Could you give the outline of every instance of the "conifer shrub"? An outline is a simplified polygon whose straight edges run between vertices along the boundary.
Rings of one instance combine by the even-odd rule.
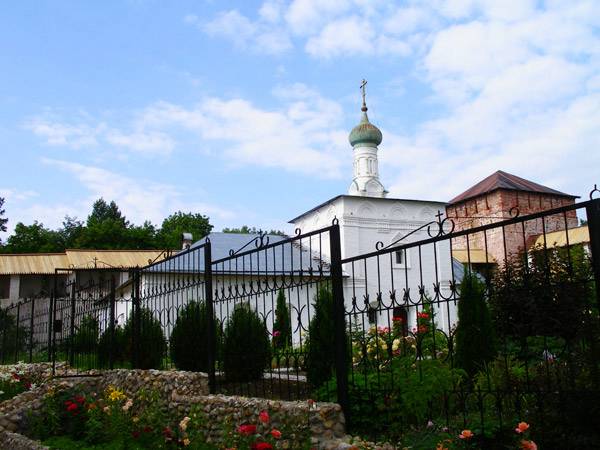
[[[456,349],[454,355],[455,366],[461,368],[471,377],[484,367],[487,362],[492,360],[496,356],[495,335],[486,299],[486,285],[475,275],[466,272],[460,286],[460,298],[458,304],[458,322],[455,335]]]
[[[129,360],[133,362],[137,361],[136,368],[143,369],[157,369],[161,368],[163,358],[166,354],[167,344],[160,321],[156,319],[151,311],[146,308],[140,308],[138,313],[133,313],[129,316],[124,328],[127,355]],[[140,327],[138,340],[137,344],[134,339],[134,323],[137,314],[139,314],[139,321]]]
[[[101,367],[109,367],[110,363],[111,353],[112,352],[113,367],[119,367],[124,365],[127,358],[126,347],[127,349],[127,341],[124,328],[116,325],[114,329],[114,334],[111,340],[111,330],[109,328],[102,333],[98,342],[98,362]]]
[[[81,320],[80,324],[76,328],[75,333],[70,340],[70,344],[74,352],[78,354],[88,353],[92,353],[97,350],[99,330],[99,325],[98,321],[94,316],[86,315]]]
[[[223,370],[227,381],[242,382],[253,381],[261,378],[264,370],[271,362],[271,346],[267,328],[256,312],[247,304],[241,303],[235,307],[226,325],[223,342]]]
[[[193,301],[180,310],[171,334],[170,343],[170,356],[176,367],[181,370],[208,372],[208,362],[209,318],[207,308],[205,302]],[[215,329],[213,338],[215,343],[215,349],[220,340],[220,329],[215,319]]]
[[[318,290],[314,298],[313,308],[314,314],[309,325],[309,336],[307,346],[307,378],[310,384],[315,387],[319,387],[329,380],[333,375],[335,359],[335,342],[333,308],[333,297],[331,291],[322,285]]]
[[[290,314],[285,295],[283,290],[279,290],[276,302],[275,319],[273,327],[273,348],[277,351],[292,347],[292,335]]]

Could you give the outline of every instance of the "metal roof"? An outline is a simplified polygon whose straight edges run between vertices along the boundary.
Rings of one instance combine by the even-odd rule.
[[[484,179],[461,194],[450,200],[449,204],[454,204],[482,195],[492,192],[499,189],[513,190],[525,192],[539,193],[572,198],[577,198],[579,197],[561,192],[503,171],[499,170]]]
[[[243,271],[254,274],[273,274],[277,273],[308,272],[311,267],[316,273],[320,262],[318,253],[309,251],[307,237],[300,246],[299,240],[288,243],[243,255],[232,257],[231,260],[213,265],[213,271]],[[252,242],[261,235],[255,234],[243,234],[215,232],[208,235],[211,245],[212,260],[215,261],[230,256],[230,250],[236,251],[247,245],[241,253],[257,248]],[[166,261],[157,263],[145,270],[151,272],[204,272],[204,258],[196,252],[191,251],[182,251],[181,254]],[[268,239],[268,245],[290,239],[286,236],[272,235],[266,235],[264,239]],[[325,273],[329,271],[328,261],[323,254],[322,261]],[[205,243],[204,239],[193,244],[189,249],[192,250],[201,246]]]
[[[546,233],[544,238],[543,234],[538,236],[533,243],[533,247],[543,248],[545,242],[547,248],[567,246],[567,235],[568,237],[568,245],[573,245],[585,243],[589,243],[590,239],[589,230],[587,225],[569,229],[567,233],[565,230]]]
[[[102,250],[70,249],[63,253],[8,254],[0,254],[0,275],[33,274],[54,274],[56,268],[109,268],[113,267],[127,269],[145,265],[161,256],[164,251],[156,250]]]
[[[487,256],[485,251],[481,249],[469,249],[469,251],[466,249],[452,249],[452,257],[456,260],[461,263],[483,264],[487,263],[492,264],[497,262],[495,258],[488,253]]]

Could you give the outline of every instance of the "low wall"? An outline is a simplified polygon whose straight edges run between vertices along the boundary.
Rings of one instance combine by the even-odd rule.
[[[0,448],[9,448],[16,450],[23,448],[39,449],[43,447],[36,443],[13,433],[27,433],[27,414],[34,414],[42,408],[44,395],[51,389],[67,389],[75,386],[85,392],[103,392],[109,385],[123,391],[129,397],[136,397],[141,389],[150,389],[159,392],[165,408],[169,411],[174,420],[179,420],[188,414],[193,406],[199,405],[206,416],[204,431],[210,442],[217,444],[223,440],[221,435],[225,422],[235,426],[247,423],[256,423],[259,412],[265,410],[269,412],[273,426],[281,429],[293,430],[290,439],[300,443],[304,436],[310,435],[314,448],[351,448],[350,439],[345,433],[345,420],[340,405],[332,403],[315,403],[304,401],[293,402],[220,395],[209,395],[207,374],[193,372],[146,370],[129,370],[119,369],[101,372],[93,372],[93,376],[77,378],[51,379],[39,386],[0,404]],[[29,447],[12,442],[21,438],[33,446]]]

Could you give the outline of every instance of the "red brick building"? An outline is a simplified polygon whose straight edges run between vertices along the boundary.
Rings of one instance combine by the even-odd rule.
[[[460,231],[508,219],[514,216],[518,209],[518,214],[522,216],[567,205],[573,204],[577,196],[567,194],[502,171],[497,171],[450,201],[446,207],[446,215],[455,222],[455,231]],[[520,252],[545,231],[550,232],[573,228],[579,225],[575,210],[566,213],[529,221],[501,228],[495,228],[484,233],[481,232],[453,240],[453,254],[458,261],[483,264],[502,263],[506,255],[511,256]]]

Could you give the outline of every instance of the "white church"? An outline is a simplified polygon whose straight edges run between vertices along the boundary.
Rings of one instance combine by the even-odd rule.
[[[376,251],[376,243],[380,242],[385,248],[427,239],[437,232],[435,224],[428,230],[426,224],[436,221],[436,215],[445,211],[445,202],[390,198],[379,177],[378,152],[383,139],[381,131],[369,121],[363,81],[362,96],[361,121],[350,131],[349,140],[353,150],[353,176],[347,194],[334,197],[289,221],[305,233],[328,226],[335,217],[339,220],[342,260]],[[440,295],[446,298],[451,297],[450,284],[454,274],[449,240],[434,244],[421,246],[391,253],[379,258],[373,257],[357,261],[354,265],[348,263],[343,266],[346,276],[344,280],[344,295],[347,311],[350,311],[353,296],[361,307],[366,294],[374,309],[390,305],[389,293],[393,288],[397,292],[396,303],[402,303],[402,294],[408,290],[410,297],[404,311],[400,312],[395,308],[380,313],[376,321],[384,326],[389,322],[390,313],[407,317],[409,329],[415,325],[416,313],[407,310],[410,305],[419,303],[419,286],[423,287],[429,298],[435,298],[434,285],[439,283]],[[436,312],[438,326],[446,331],[456,322],[456,311],[452,302],[445,302]],[[376,305],[378,291],[383,296],[382,305]],[[375,318],[370,316],[371,323],[375,322]]]
[[[449,242],[445,241],[388,252],[382,255],[363,257],[383,247],[393,247],[430,238],[427,225],[435,221],[439,211],[445,211],[445,202],[389,198],[379,176],[378,153],[383,133],[368,120],[363,81],[362,117],[359,124],[352,129],[348,138],[353,150],[353,177],[347,194],[337,195],[289,221],[303,233],[298,239],[289,242],[285,236],[224,233],[214,232],[207,237],[211,244],[214,301],[215,313],[221,324],[226,321],[237,302],[248,302],[262,316],[269,330],[273,332],[275,299],[279,289],[276,281],[282,273],[289,283],[284,290],[290,306],[294,342],[298,343],[310,320],[312,305],[320,281],[308,273],[321,263],[327,266],[330,259],[328,232],[318,233],[307,238],[303,236],[330,227],[335,218],[339,224],[342,261],[354,257],[361,257],[355,262],[343,263],[344,299],[348,321],[366,328],[376,324],[383,327],[391,325],[393,317],[401,317],[408,331],[414,327],[425,296],[434,301],[437,327],[447,332],[456,321],[454,302],[435,301],[451,297],[450,284],[454,274]],[[168,260],[143,269],[141,283],[141,298],[169,327],[175,322],[178,309],[190,301],[202,298],[201,288],[204,260],[193,252],[201,250],[205,240],[200,240]],[[276,250],[247,252],[264,240],[272,244],[282,243]],[[130,291],[124,297],[131,297],[131,284],[124,284]],[[429,231],[438,232],[434,223]]]

